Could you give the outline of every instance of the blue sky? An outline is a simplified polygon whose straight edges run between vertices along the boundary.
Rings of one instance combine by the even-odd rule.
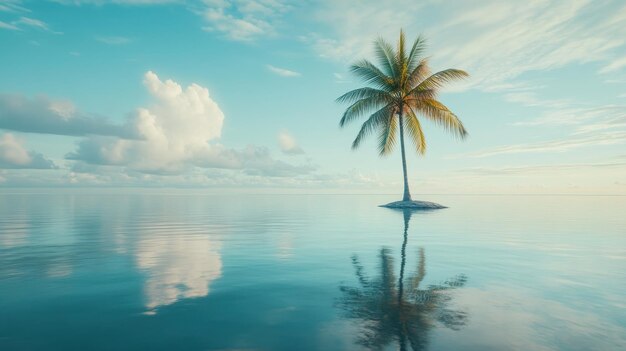
[[[426,125],[428,149],[425,157],[408,156],[410,181],[414,193],[503,193],[626,194],[626,4],[621,1],[341,1],[221,0],[211,1],[87,0],[29,1],[5,0],[0,3],[0,187],[186,187],[228,191],[400,193],[402,184],[399,153],[380,159],[373,139],[354,152],[349,147],[360,126],[337,127],[343,107],[334,101],[341,94],[362,84],[348,73],[349,63],[371,55],[372,43],[379,35],[394,42],[402,26],[411,38],[423,33],[429,40],[428,54],[434,71],[453,67],[469,71],[471,79],[445,89],[440,98],[464,121],[470,137],[461,142],[434,125]]]

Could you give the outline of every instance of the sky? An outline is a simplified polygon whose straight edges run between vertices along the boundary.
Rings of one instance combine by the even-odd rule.
[[[439,99],[457,114],[470,134],[461,141],[437,126],[424,122],[428,150],[425,156],[408,153],[409,178],[413,194],[626,194],[626,3],[620,0],[450,1],[437,0],[355,1],[212,0],[206,1],[129,0],[71,0],[41,1],[0,0],[0,187],[5,189],[55,187],[104,187],[192,188],[218,192],[351,193],[402,193],[402,173],[399,152],[379,158],[374,137],[355,151],[350,147],[361,123],[340,128],[338,122],[345,107],[334,100],[345,92],[364,85],[349,72],[350,63],[372,56],[373,41],[379,36],[395,43],[402,27],[410,38],[425,35],[432,70],[455,68],[466,70],[471,78],[444,88]]]

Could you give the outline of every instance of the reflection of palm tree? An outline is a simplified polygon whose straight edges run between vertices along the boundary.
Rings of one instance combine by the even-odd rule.
[[[437,285],[430,285],[424,288],[420,286],[426,274],[424,250],[420,248],[416,271],[405,279],[405,273],[407,234],[411,212],[404,210],[404,239],[401,252],[400,276],[396,279],[393,267],[393,259],[388,248],[382,248],[380,252],[380,276],[374,279],[367,276],[357,256],[352,256],[352,262],[355,268],[360,287],[341,286],[341,290],[344,294],[339,303],[340,307],[344,309],[347,317],[362,320],[362,330],[357,342],[366,348],[379,350],[397,339],[400,350],[407,350],[407,344],[414,350],[425,350],[427,343],[428,331],[438,322],[446,327],[456,330],[464,325],[467,317],[466,313],[448,308],[449,297],[448,290],[463,286],[467,279],[463,274]]]

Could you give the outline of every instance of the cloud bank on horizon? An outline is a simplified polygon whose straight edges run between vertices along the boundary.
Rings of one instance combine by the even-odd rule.
[[[0,72],[5,78],[0,84],[0,186],[175,186],[258,187],[319,189],[349,187],[390,193],[401,186],[396,158],[378,159],[372,149],[350,153],[351,131],[338,132],[336,125],[341,107],[333,104],[334,97],[360,84],[347,73],[348,64],[358,58],[372,57],[371,42],[379,36],[394,41],[401,26],[411,35],[424,34],[430,43],[427,53],[435,69],[453,67],[468,70],[473,78],[446,91],[442,101],[450,101],[470,131],[470,140],[461,145],[427,126],[426,134],[432,146],[425,160],[410,159],[414,184],[431,192],[592,192],[626,194],[624,151],[626,133],[626,4],[613,0],[535,1],[526,3],[483,0],[472,4],[449,1],[328,1],[301,3],[278,0],[211,0],[200,2],[169,0],[57,0],[37,3],[12,0],[0,2],[0,41],[12,50],[0,59]],[[103,13],[128,17],[115,26]],[[150,24],[169,22],[176,32]],[[161,79],[153,70],[164,73],[174,79]],[[184,86],[174,81],[200,82]],[[82,16],[91,22],[76,22]],[[143,74],[143,88],[137,84]]]

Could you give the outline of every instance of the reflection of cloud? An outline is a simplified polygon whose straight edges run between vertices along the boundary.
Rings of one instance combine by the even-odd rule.
[[[277,254],[276,254],[279,259],[286,260],[292,258],[294,254],[293,251],[294,244],[293,243],[293,235],[290,233],[283,233],[278,237],[277,246]]]
[[[506,288],[491,288],[487,290],[472,288],[456,291],[455,300],[458,305],[467,306],[472,316],[470,323],[463,330],[455,331],[454,337],[448,337],[448,332],[443,330],[439,343],[432,345],[434,349],[493,350],[553,350],[557,349],[570,350],[614,350],[623,349],[626,344],[626,330],[617,324],[611,322],[604,316],[597,314],[586,308],[577,308],[564,302],[544,298],[529,291],[523,291]],[[455,345],[458,340],[462,345]]]
[[[23,214],[17,218],[8,219],[6,218],[0,222],[0,233],[3,233],[0,236],[0,246],[7,248],[10,248],[20,246],[27,244],[29,224],[25,216]]]
[[[66,261],[57,261],[59,262],[54,262],[50,264],[50,265],[47,269],[46,275],[51,278],[60,278],[69,276],[73,273],[73,268],[70,262]]]
[[[139,240],[136,255],[137,265],[148,273],[148,278],[145,284],[146,307],[151,310],[161,306],[170,305],[183,298],[202,297],[208,295],[210,283],[221,276],[222,270],[222,264],[219,252],[220,246],[205,236],[200,237],[196,236],[192,237],[174,234],[163,237],[145,237]]]

